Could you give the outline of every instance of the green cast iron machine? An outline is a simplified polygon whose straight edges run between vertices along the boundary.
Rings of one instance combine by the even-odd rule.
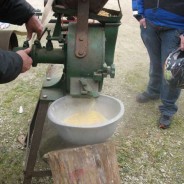
[[[55,20],[55,26],[52,35],[50,30],[46,30],[47,34],[47,42],[45,46],[42,46],[40,40],[35,40],[32,49],[31,56],[33,60],[33,66],[37,66],[38,63],[63,64],[64,68],[61,78],[55,85],[49,86],[50,80],[47,85],[46,83],[45,88],[57,88],[63,92],[63,94],[69,94],[73,96],[90,96],[97,97],[102,88],[103,80],[108,74],[113,78],[115,74],[115,67],[113,63],[116,40],[121,17],[122,16],[121,11],[118,11],[101,8],[108,0],[102,0],[97,3],[90,0],[81,0],[76,3],[76,1],[67,1],[55,0],[53,3],[52,8],[54,12]],[[58,42],[61,48],[54,48],[53,42]],[[68,19],[68,24],[66,20],[62,24],[61,19],[64,17]],[[105,12],[105,15],[98,14],[100,11]],[[72,21],[73,17],[76,17],[76,20]],[[24,47],[28,46],[25,42]],[[91,24],[89,21],[91,18]],[[48,99],[49,95],[47,95]]]

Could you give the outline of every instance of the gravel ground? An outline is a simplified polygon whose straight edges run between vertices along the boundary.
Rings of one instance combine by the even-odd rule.
[[[148,79],[148,56],[140,37],[139,26],[136,20],[132,17],[131,4],[130,0],[121,0],[123,15],[122,24],[119,29],[116,51],[115,55],[116,75],[115,79],[105,79],[102,93],[114,96],[123,101],[125,108],[125,113],[122,122],[113,138],[117,146],[117,151],[121,180],[123,184],[184,184],[184,146],[183,142],[184,136],[184,109],[182,108],[184,104],[184,99],[183,92],[178,102],[179,109],[174,118],[170,129],[166,130],[161,130],[157,128],[157,123],[159,115],[158,107],[160,101],[153,102],[146,104],[136,104],[135,97],[137,93],[144,90]],[[28,72],[19,76],[15,81],[1,86],[0,90],[1,94],[0,99],[0,131],[0,183],[5,184],[19,184],[22,182],[23,174],[22,172],[23,168],[25,149],[17,142],[17,135],[27,132],[28,124],[32,117],[45,74],[47,66],[40,65],[32,69]],[[43,2],[34,0],[28,0],[35,8],[43,9]],[[44,183],[42,184],[52,183],[51,179],[45,178],[44,179],[34,180],[34,184]],[[117,8],[117,4],[116,0],[111,0],[108,6]],[[22,30],[25,27],[19,27],[13,26],[9,28]],[[20,106],[23,106],[24,112],[20,115],[19,110]]]

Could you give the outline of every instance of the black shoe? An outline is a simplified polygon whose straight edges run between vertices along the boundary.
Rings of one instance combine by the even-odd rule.
[[[161,97],[158,95],[151,95],[146,92],[145,92],[138,94],[136,97],[136,101],[140,103],[144,103],[148,102],[152,100],[157,100]]]
[[[159,120],[159,128],[164,129],[166,129],[170,127],[171,121],[171,116],[163,115],[162,114]]]

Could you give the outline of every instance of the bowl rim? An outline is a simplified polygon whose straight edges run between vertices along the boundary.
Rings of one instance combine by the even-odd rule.
[[[104,95],[100,94],[100,96],[98,98],[101,96],[106,97],[113,99],[118,102],[120,106],[120,110],[118,114],[114,117],[112,119],[108,120],[108,123],[102,123],[96,124],[92,126],[79,125],[81,126],[67,124],[61,123],[63,122],[56,121],[53,119],[53,115],[51,113],[51,106],[52,106],[56,103],[57,103],[58,100],[66,98],[71,95],[62,96],[64,97],[59,98],[53,102],[51,104],[48,109],[47,114],[48,119],[54,124],[56,125],[74,128],[87,128],[85,129],[92,128],[98,128],[109,125],[110,124],[114,123],[121,119],[124,114],[124,106],[122,101],[114,97],[108,95]]]

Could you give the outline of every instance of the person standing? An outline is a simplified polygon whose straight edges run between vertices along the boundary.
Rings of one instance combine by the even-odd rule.
[[[1,0],[0,3],[0,21],[3,22],[7,22],[12,24],[21,25],[25,24],[27,31],[27,39],[30,40],[34,31],[37,35],[40,38],[43,31],[43,28],[41,23],[37,17],[35,15],[35,11],[33,7],[27,2],[24,0]],[[0,83],[6,83],[11,81],[15,79],[19,74],[24,72],[30,69],[32,64],[32,60],[30,56],[28,55],[32,49],[28,48],[27,49],[18,51],[17,52],[7,51],[0,49]]]
[[[161,115],[159,119],[159,128],[165,129],[170,126],[173,115],[177,112],[178,108],[176,102],[179,97],[181,90],[177,88],[173,88],[168,84],[164,78],[163,70],[165,61],[168,56],[171,52],[179,47],[184,50],[184,1],[178,0],[132,0],[132,8],[134,17],[140,22],[141,36],[142,40],[147,50],[149,57],[150,61],[149,74],[149,79],[147,87],[145,91],[141,93],[136,96],[136,101],[139,103],[145,103],[152,100],[156,100],[160,98],[163,104],[159,106],[159,108]]]

